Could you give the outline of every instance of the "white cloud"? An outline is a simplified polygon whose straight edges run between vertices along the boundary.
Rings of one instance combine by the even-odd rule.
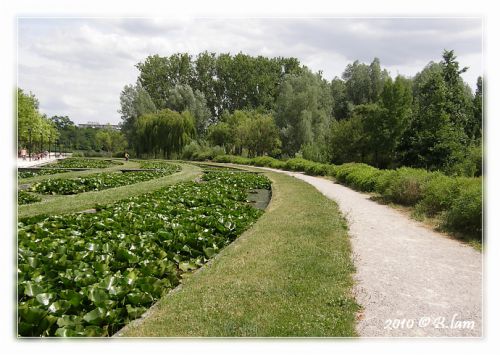
[[[388,68],[392,74],[413,75],[420,70],[431,60],[438,61],[444,48],[455,49],[461,64],[471,67],[463,78],[474,88],[476,77],[482,73],[481,58],[481,21],[477,19],[220,19],[195,19],[191,18],[171,19],[156,18],[150,19],[19,19],[19,86],[36,94],[40,101],[42,111],[48,115],[67,115],[77,123],[92,121],[119,123],[119,95],[124,85],[135,82],[138,73],[134,65],[152,54],[168,55],[178,52],[188,52],[194,55],[202,51],[238,53],[242,52],[254,55],[296,57],[315,71],[322,70],[326,78],[330,79],[341,74],[346,65],[356,59],[367,62],[378,56],[383,66]]]

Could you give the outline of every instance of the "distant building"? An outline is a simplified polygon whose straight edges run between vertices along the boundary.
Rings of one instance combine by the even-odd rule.
[[[106,124],[102,124],[98,122],[94,122],[90,121],[89,122],[82,124],[78,124],[78,127],[83,128],[94,128],[107,129],[111,129],[120,130],[122,126],[118,125]]]

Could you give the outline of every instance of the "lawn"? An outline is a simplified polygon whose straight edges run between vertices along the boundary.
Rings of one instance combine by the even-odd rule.
[[[162,298],[148,313],[147,317],[130,324],[118,334],[128,337],[195,337],[201,336],[216,337],[346,337],[355,336],[355,315],[358,308],[351,293],[354,269],[346,223],[334,202],[326,198],[313,187],[297,179],[281,174],[269,172],[265,174],[273,181],[273,193],[272,200],[265,213],[257,223],[200,270],[184,277],[182,285]]]

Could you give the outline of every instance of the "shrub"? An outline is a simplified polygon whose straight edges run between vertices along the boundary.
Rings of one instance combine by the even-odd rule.
[[[314,163],[308,160],[301,158],[294,158],[287,160],[284,166],[285,169],[293,171],[306,171],[306,169]]]
[[[479,240],[481,239],[482,231],[482,184],[481,179],[472,179],[467,183],[462,184],[451,202],[449,210],[445,213],[443,227],[449,230],[465,233]]]
[[[312,163],[306,167],[305,172],[305,173],[309,175],[313,175],[324,176],[329,175],[329,164],[316,163]]]
[[[214,158],[213,161],[221,163],[232,163],[233,161],[234,156],[228,155],[219,155]]]
[[[376,191],[380,193],[385,198],[390,201],[405,205],[414,205],[422,199],[425,184],[438,173],[430,173],[423,169],[417,169],[404,167],[396,170],[389,171],[379,177],[376,186]]]
[[[423,197],[416,207],[418,211],[422,212],[428,216],[433,216],[436,214],[449,208],[456,194],[459,187],[459,182],[464,180],[460,178],[453,178],[442,174],[436,173],[432,178],[428,180],[423,188]]]
[[[347,163],[339,166],[334,169],[334,173],[337,180],[350,186],[356,189],[369,192],[374,191],[378,176],[383,172],[378,169],[363,163]]]
[[[182,159],[187,160],[201,161],[210,160],[214,159],[216,156],[223,155],[225,152],[222,147],[218,146],[211,147],[206,144],[202,143],[200,145],[197,141],[193,141],[189,143],[191,144],[186,145],[183,150],[181,155]]]
[[[285,163],[277,159],[271,157],[265,156],[260,156],[262,157],[257,157],[252,159],[251,162],[252,165],[264,167],[280,168],[284,167]]]

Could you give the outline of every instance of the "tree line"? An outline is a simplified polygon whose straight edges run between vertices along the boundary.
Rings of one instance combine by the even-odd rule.
[[[252,56],[240,53],[235,55],[204,52],[194,57],[186,53],[180,53],[165,57],[154,55],[137,64],[139,75],[135,84],[125,86],[120,95],[122,126],[130,146],[138,154],[161,152],[166,155],[179,154],[189,141],[197,141],[200,147],[219,146],[227,153],[255,156],[291,157],[299,156],[316,161],[338,163],[354,161],[367,163],[380,168],[393,168],[404,165],[467,175],[481,174],[482,110],[482,77],[478,78],[475,93],[460,77],[468,68],[461,68],[453,51],[444,50],[441,62],[431,62],[412,78],[397,75],[394,79],[376,57],[369,65],[356,61],[347,66],[341,76],[329,81],[322,77],[322,72],[314,73],[295,58]],[[166,115],[176,122],[176,127],[185,127],[186,131],[175,131],[183,137],[173,143],[167,129],[144,129],[145,121],[159,120]],[[185,122],[187,111],[190,115],[195,129]]]
[[[39,111],[39,101],[33,93],[25,93],[21,88],[17,88],[17,128],[18,150],[25,149],[34,153],[45,151],[83,151],[90,155],[109,154],[122,152],[127,148],[128,144],[124,134],[117,130],[86,127],[79,127],[67,116],[56,116],[49,117]]]

